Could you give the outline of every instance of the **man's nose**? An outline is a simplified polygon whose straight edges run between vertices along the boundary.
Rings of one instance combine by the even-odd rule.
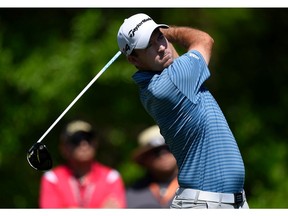
[[[158,52],[162,52],[165,51],[166,48],[167,47],[162,44],[160,44],[159,47]]]

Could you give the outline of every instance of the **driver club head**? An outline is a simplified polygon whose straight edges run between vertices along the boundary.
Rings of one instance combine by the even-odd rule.
[[[39,142],[37,142],[28,150],[27,155],[27,159],[31,167],[32,167],[37,170],[41,171],[45,171],[51,169],[52,167],[52,159],[49,152],[48,153],[47,147],[43,144]]]

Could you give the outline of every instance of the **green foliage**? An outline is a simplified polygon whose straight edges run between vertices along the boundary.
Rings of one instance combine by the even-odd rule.
[[[288,105],[287,93],[287,36],[288,14],[286,9],[193,9],[189,8],[165,9],[51,9],[0,9],[0,95],[2,103],[0,110],[1,115],[0,128],[1,139],[0,152],[1,187],[0,208],[34,208],[38,206],[39,181],[42,174],[32,169],[26,161],[26,152],[40,137],[88,83],[118,51],[116,36],[119,26],[125,18],[135,13],[142,12],[149,14],[158,22],[173,25],[186,25],[202,29],[212,35],[215,41],[215,45],[210,65],[212,75],[207,84],[222,108],[238,142],[246,166],[246,178],[245,187],[250,208],[286,208],[285,196],[288,191],[287,174],[287,145],[286,136],[288,129],[286,122]],[[127,185],[143,174],[143,170],[131,161],[131,154],[136,145],[137,134],[144,128],[152,124],[152,120],[141,106],[136,85],[132,81],[131,77],[136,68],[128,64],[124,56],[120,56],[74,106],[46,137],[43,141],[48,147],[52,155],[55,166],[61,162],[57,144],[60,130],[68,120],[79,117],[91,121],[100,130],[102,139],[97,156],[98,160],[119,170]]]

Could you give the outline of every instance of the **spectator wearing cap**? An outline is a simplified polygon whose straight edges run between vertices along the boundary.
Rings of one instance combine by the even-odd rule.
[[[39,207],[42,208],[126,208],[125,191],[124,183],[121,176],[117,171],[95,160],[98,143],[98,136],[90,123],[81,120],[77,120],[69,123],[64,129],[60,137],[60,151],[62,156],[66,163],[58,166],[47,172],[41,177],[39,201]]]
[[[169,208],[178,186],[177,177],[177,167],[175,158],[170,152],[160,131],[158,126],[154,125],[141,132],[138,137],[138,143],[139,147],[134,151],[132,157],[134,161],[146,171],[144,176],[136,181],[132,186],[128,187],[126,191],[127,205],[128,208]]]

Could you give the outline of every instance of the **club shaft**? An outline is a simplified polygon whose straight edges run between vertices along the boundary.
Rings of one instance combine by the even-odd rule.
[[[119,50],[104,67],[98,73],[87,85],[78,95],[70,104],[62,113],[54,122],[41,137],[37,142],[41,142],[46,136],[54,127],[62,118],[70,109],[79,99],[93,84],[105,71],[120,55],[121,53]]]

